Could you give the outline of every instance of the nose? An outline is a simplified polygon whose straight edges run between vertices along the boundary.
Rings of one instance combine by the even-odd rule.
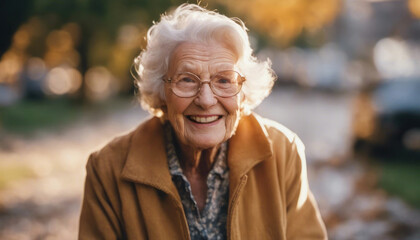
[[[201,88],[198,94],[194,100],[195,104],[205,109],[209,108],[217,103],[217,99],[214,94],[208,82],[203,84],[202,84]]]

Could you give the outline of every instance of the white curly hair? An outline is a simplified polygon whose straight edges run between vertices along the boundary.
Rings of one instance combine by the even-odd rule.
[[[265,97],[269,95],[276,78],[271,67],[271,63],[269,59],[265,61],[258,61],[252,54],[253,50],[251,49],[246,27],[240,19],[236,18],[229,18],[214,11],[210,11],[194,4],[182,4],[172,12],[166,15],[162,15],[160,21],[152,26],[147,33],[147,46],[134,61],[134,66],[139,78],[136,77],[135,83],[139,91],[139,97],[142,107],[154,115],[160,117],[164,114],[162,107],[165,105],[165,95],[163,78],[167,72],[170,57],[175,48],[181,43],[186,42],[200,43],[207,44],[212,41],[217,41],[225,44],[234,51],[238,60],[236,64],[239,71],[246,79],[241,91],[245,97],[243,104],[243,114],[249,114],[251,110],[260,104]]]

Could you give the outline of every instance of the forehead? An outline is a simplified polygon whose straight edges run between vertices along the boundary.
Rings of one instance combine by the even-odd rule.
[[[181,71],[190,70],[203,71],[207,70],[209,71],[216,70],[220,68],[231,68],[236,64],[237,58],[233,51],[226,47],[218,43],[206,44],[195,43],[185,42],[177,46],[171,56],[169,64],[169,72],[174,71]]]

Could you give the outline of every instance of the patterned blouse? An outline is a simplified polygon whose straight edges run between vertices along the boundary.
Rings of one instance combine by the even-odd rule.
[[[216,158],[214,165],[207,178],[207,196],[205,206],[201,213],[192,193],[191,186],[188,180],[183,173],[179,160],[176,154],[175,147],[173,143],[173,132],[170,124],[166,122],[165,127],[166,149],[169,168],[174,183],[180,196],[187,220],[191,238],[193,240],[216,240],[226,239],[226,225],[228,208],[229,188],[229,170],[226,162],[227,156],[227,141],[222,144]]]

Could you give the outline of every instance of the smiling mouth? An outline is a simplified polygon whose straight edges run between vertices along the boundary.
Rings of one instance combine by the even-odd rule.
[[[216,121],[223,117],[221,116],[213,116],[203,117],[197,116],[193,116],[189,115],[191,116],[187,116],[188,119],[196,123],[204,124],[209,123],[215,122]]]

